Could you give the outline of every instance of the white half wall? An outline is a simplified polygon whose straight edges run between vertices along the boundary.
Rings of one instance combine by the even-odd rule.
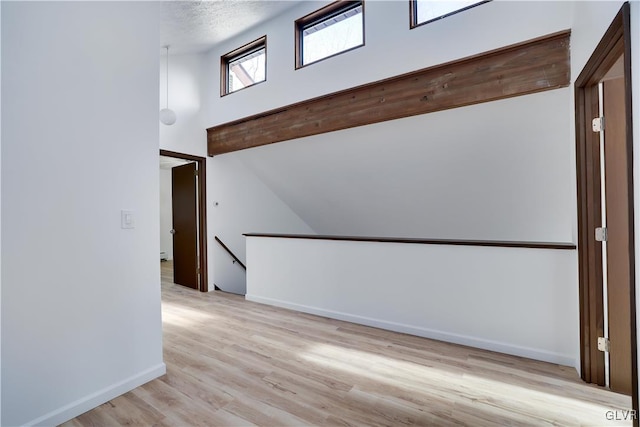
[[[577,291],[576,250],[562,250],[458,246],[248,237],[247,242],[247,299],[254,301],[395,331],[576,367],[579,362],[578,344],[579,334]]]
[[[164,373],[160,304],[159,241],[158,131],[159,7],[158,2],[2,2],[2,232],[2,312],[2,425],[57,425]],[[135,229],[121,229],[121,210],[135,211]]]

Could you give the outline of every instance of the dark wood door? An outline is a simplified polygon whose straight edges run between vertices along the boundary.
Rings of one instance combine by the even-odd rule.
[[[172,199],[173,233],[174,277],[174,283],[193,288],[198,290],[198,275],[197,218],[196,163],[191,163],[172,168]]]
[[[631,393],[633,410],[640,414],[638,394],[638,365],[636,316],[637,310],[635,288],[635,256],[633,215],[634,201],[632,118],[631,103],[631,33],[630,4],[625,2],[615,17],[575,82],[576,94],[576,150],[578,185],[578,241],[581,341],[581,376],[586,381],[605,386],[605,374],[609,374],[609,384],[612,390],[623,393]],[[608,227],[607,253],[603,253],[601,243],[595,239],[595,229],[603,225]],[[605,353],[599,351],[599,340],[607,330],[609,335],[608,370],[605,370]],[[604,134],[597,132],[599,122],[591,120],[598,117],[604,112]],[[604,136],[603,159],[601,163],[600,136]],[[598,100],[598,86],[602,84],[602,104]],[[605,179],[604,192],[601,184],[601,176]],[[637,417],[632,425],[640,427]],[[603,280],[607,278],[606,295]],[[604,209],[607,218],[601,217]]]
[[[631,309],[630,299],[632,283],[630,249],[631,223],[629,189],[631,174],[626,143],[625,84],[623,76],[603,81],[603,109],[605,121],[604,132],[605,170],[606,219],[608,235],[607,242],[607,279],[608,313],[610,348],[610,366],[609,370],[611,391],[632,395],[632,389]]]

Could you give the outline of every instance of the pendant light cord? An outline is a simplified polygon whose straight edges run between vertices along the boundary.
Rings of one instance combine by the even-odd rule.
[[[169,56],[168,58],[169,52],[169,47],[167,44],[166,48],[166,52],[167,56],[166,61],[166,107],[168,110],[169,106]]]

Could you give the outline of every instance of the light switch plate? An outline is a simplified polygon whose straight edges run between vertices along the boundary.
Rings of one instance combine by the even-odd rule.
[[[121,228],[124,229],[131,229],[135,228],[135,215],[134,211],[128,210],[122,210],[121,213]]]

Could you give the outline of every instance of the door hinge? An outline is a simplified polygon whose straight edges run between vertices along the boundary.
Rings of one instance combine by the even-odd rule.
[[[605,126],[604,117],[597,117],[592,120],[592,128],[593,132],[600,132],[604,130]]]
[[[597,227],[595,230],[595,240],[601,242],[606,242],[608,239],[608,232],[606,227]]]
[[[199,176],[199,171],[198,170],[194,170],[194,176]]]
[[[598,337],[597,344],[598,350],[604,352],[609,352],[610,350],[610,341],[608,338],[602,337]]]

